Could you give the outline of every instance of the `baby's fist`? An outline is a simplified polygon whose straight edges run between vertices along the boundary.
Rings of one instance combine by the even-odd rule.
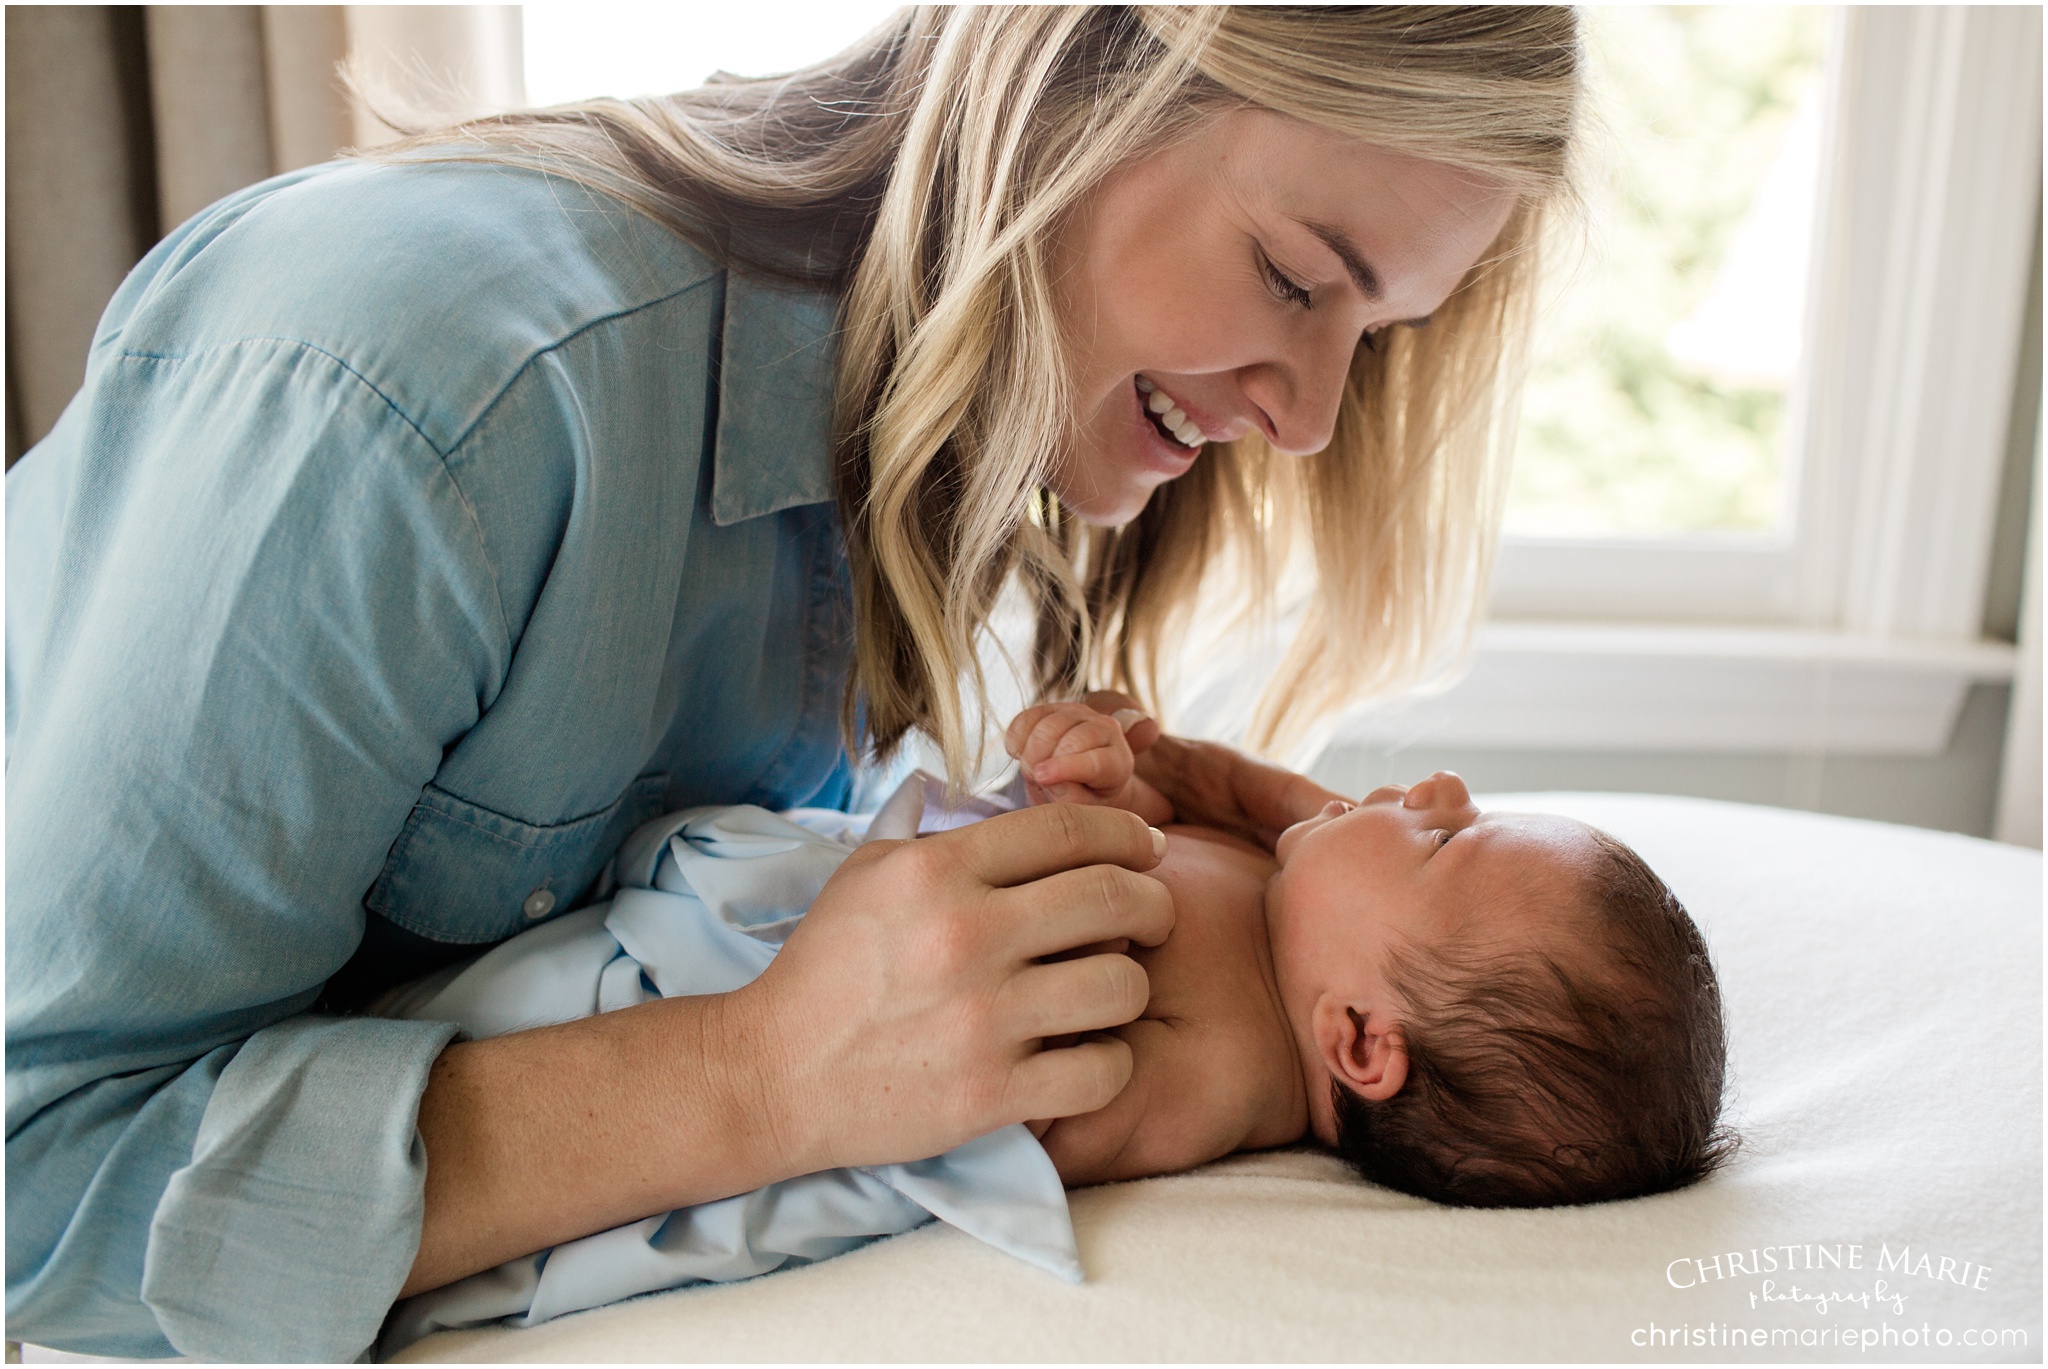
[[[1124,730],[1144,716],[1131,709],[1107,715],[1079,702],[1038,705],[1019,714],[1007,730],[1005,741],[1009,754],[1019,760],[1032,803],[1054,801],[1124,807],[1147,817],[1148,822],[1170,819],[1170,809],[1135,776],[1135,760]]]
[[[1034,802],[1054,801],[1106,804],[1129,782],[1136,766],[1120,720],[1078,703],[1054,703],[1029,708],[1012,721],[1005,738],[1008,753],[1019,760]]]

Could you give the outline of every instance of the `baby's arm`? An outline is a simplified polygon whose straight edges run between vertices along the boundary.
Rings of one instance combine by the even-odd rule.
[[[1020,762],[1031,802],[1072,802],[1126,808],[1156,826],[1173,821],[1173,807],[1151,786],[1135,775],[1135,759],[1124,733],[1127,714],[1104,714],[1078,702],[1039,705],[1018,715],[1006,733],[1006,748]]]

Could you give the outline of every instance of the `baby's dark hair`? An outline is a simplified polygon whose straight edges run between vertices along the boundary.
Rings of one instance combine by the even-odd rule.
[[[1585,949],[1554,956],[1457,942],[1422,954],[1408,948],[1390,955],[1386,976],[1408,1009],[1398,1029],[1407,1057],[1407,1081],[1390,1099],[1369,1102],[1332,1080],[1340,1154],[1367,1180],[1443,1203],[1479,1207],[1539,1207],[1620,1199],[1684,1187],[1712,1173],[1732,1155],[1738,1140],[1719,1120],[1725,1072],[1726,1040],[1718,985],[1702,937],[1678,899],[1630,847],[1597,830],[1591,836],[1600,854],[1583,911],[1596,928]]]

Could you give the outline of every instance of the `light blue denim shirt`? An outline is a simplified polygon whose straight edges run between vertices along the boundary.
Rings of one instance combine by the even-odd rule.
[[[96,333],[84,386],[53,432],[7,476],[7,1335],[96,1354],[350,1360],[371,1345],[417,1250],[425,1163],[414,1120],[429,1068],[453,1027],[316,1011],[337,972],[365,993],[579,906],[620,840],[654,814],[700,804],[843,805],[850,780],[836,722],[850,646],[850,608],[827,454],[835,302],[731,277],[652,222],[559,180],[502,168],[346,165],[276,179],[217,204],[159,244],[120,288]]]

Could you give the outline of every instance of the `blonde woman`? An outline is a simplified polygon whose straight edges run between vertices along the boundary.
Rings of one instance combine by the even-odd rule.
[[[1501,437],[1542,219],[1563,188],[1578,86],[1573,17],[1551,9],[909,9],[840,59],[791,77],[511,116],[422,137],[383,156],[270,181],[211,208],[156,247],[108,307],[79,399],[8,478],[8,1333],[96,1354],[353,1359],[397,1298],[618,1223],[827,1167],[920,1158],[1011,1122],[1103,1107],[1130,1069],[1114,1040],[1041,1051],[1040,1039],[1130,1021],[1147,992],[1128,957],[1041,958],[1116,936],[1156,945],[1171,929],[1151,831],[1129,813],[1051,806],[849,860],[766,975],[738,994],[681,999],[485,1041],[341,1010],[589,899],[611,848],[644,818],[696,803],[846,803],[854,756],[886,756],[918,728],[969,774],[977,633],[1013,576],[1037,610],[1039,688],[1049,696],[1106,686],[1144,697],[1199,591],[1260,607],[1292,556],[1315,586],[1253,734],[1284,739],[1346,699],[1415,679],[1458,645],[1484,581],[1500,486]],[[1325,797],[1218,750],[1161,741],[1150,763],[1182,813],[1270,833]]]

